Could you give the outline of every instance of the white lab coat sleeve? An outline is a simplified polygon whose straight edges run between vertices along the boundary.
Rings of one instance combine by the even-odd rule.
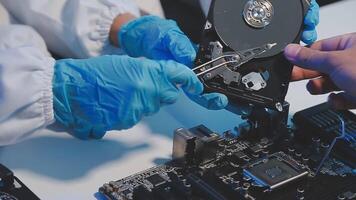
[[[113,20],[117,15],[128,12],[139,17],[140,13],[138,7],[130,0],[0,0],[3,5],[10,13],[13,17],[21,23],[34,27],[45,40],[48,48],[54,54],[64,58],[86,58],[99,55],[108,54],[123,54],[124,52],[120,49],[111,45],[109,41],[109,33]]]
[[[54,122],[52,85],[53,71],[55,60],[50,57],[43,40],[33,28],[21,25],[1,25],[0,28],[0,146],[12,144],[23,140],[37,131]]]
[[[9,14],[5,8],[1,5],[1,2],[0,4],[0,25],[6,25],[11,23],[11,15],[9,15]]]

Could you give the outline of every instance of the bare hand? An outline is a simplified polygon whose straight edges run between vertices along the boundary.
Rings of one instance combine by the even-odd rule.
[[[356,108],[356,33],[353,33],[319,41],[315,43],[309,48],[303,47],[299,45],[293,44],[288,45],[285,50],[285,55],[288,60],[297,66],[294,67],[292,75],[292,81],[297,81],[307,79],[311,79],[307,85],[308,90],[312,95],[324,94],[332,92],[340,92],[338,93],[332,93],[329,97],[329,101],[336,109],[351,109]]]

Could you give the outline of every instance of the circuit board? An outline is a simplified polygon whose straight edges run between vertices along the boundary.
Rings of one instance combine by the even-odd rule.
[[[0,200],[39,200],[40,198],[35,195],[20,179],[16,177],[12,171],[6,167],[4,165],[0,164]]]
[[[154,200],[158,199],[173,200],[235,200],[239,199],[244,200],[264,199],[268,200],[305,199],[319,199],[328,200],[343,199],[347,200],[356,199],[356,164],[354,160],[356,155],[354,135],[356,121],[354,116],[351,112],[345,111],[343,116],[347,122],[347,129],[352,137],[338,142],[330,155],[322,166],[319,173],[315,173],[330,144],[330,134],[320,134],[320,131],[312,131],[310,124],[304,126],[303,117],[310,117],[324,112],[329,109],[323,105],[303,111],[296,114],[296,128],[287,127],[278,134],[259,136],[252,134],[246,134],[235,136],[230,130],[220,135],[202,125],[191,129],[177,129],[174,135],[173,160],[164,165],[155,167],[117,181],[113,181],[105,184],[98,190],[109,199],[116,200],[128,200],[137,199]],[[338,120],[332,120],[328,127],[339,124]]]

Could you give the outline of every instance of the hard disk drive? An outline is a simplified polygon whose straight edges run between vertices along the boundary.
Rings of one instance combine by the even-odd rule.
[[[194,71],[198,76],[205,86],[206,92],[219,92],[227,95],[230,101],[239,104],[252,105],[282,111],[284,99],[287,91],[293,66],[284,58],[283,51],[286,46],[291,43],[299,43],[303,26],[304,18],[308,10],[310,4],[310,0],[217,0],[212,2],[208,17],[205,26],[202,39],[196,61]]]

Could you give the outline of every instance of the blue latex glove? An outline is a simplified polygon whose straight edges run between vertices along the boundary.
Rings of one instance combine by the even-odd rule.
[[[180,30],[175,21],[171,20],[166,20],[156,16],[144,16],[128,23],[121,27],[118,35],[120,47],[126,51],[128,55],[135,57],[145,57],[157,60],[174,60],[185,65],[192,66],[193,63],[196,56],[196,51],[193,45],[187,36]]]
[[[206,94],[198,95],[193,95],[187,94],[187,95],[191,100],[204,107],[210,110],[220,110],[225,108],[228,104],[228,98],[224,95],[220,93],[204,93]]]
[[[307,44],[311,44],[317,40],[317,34],[316,27],[319,23],[319,6],[316,1],[317,0],[312,0],[311,3],[311,5],[308,11],[304,21],[305,26],[304,31],[302,35],[302,41]]]
[[[142,56],[153,59],[167,60],[172,59],[188,66],[192,66],[196,56],[196,51],[195,47],[186,35],[180,30],[175,21],[171,20],[167,20],[154,16],[145,16],[132,21],[121,27],[118,38],[121,46],[128,54],[128,55],[136,57]],[[214,110],[223,109],[228,103],[227,97],[224,95],[216,93],[209,94],[205,94],[197,96],[187,94],[193,101],[209,109]]]
[[[197,77],[190,69],[183,65],[173,61],[154,61],[146,59],[137,58],[133,58],[126,56],[103,56],[95,58],[81,60],[69,59],[60,60],[56,62],[53,83],[54,103],[55,119],[68,128],[73,129],[75,136],[82,139],[103,137],[106,131],[115,130],[127,129],[133,126],[140,121],[142,117],[154,114],[158,111],[161,105],[170,104],[174,103],[177,99],[179,95],[179,85],[186,93],[197,95],[203,92],[203,86]]]

